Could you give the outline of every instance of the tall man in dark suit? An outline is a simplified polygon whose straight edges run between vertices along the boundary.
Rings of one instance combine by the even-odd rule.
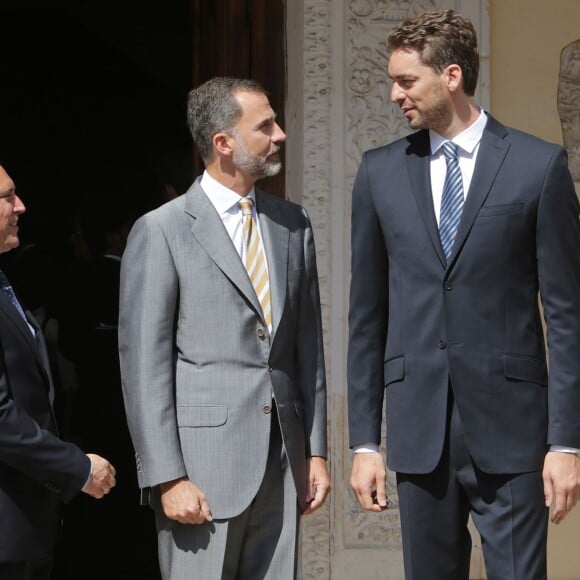
[[[466,523],[470,512],[481,534],[488,578],[498,580],[546,579],[547,506],[552,506],[552,521],[559,523],[577,502],[580,437],[580,239],[577,201],[563,149],[502,125],[473,102],[479,63],[473,24],[451,10],[429,12],[404,23],[389,35],[391,96],[417,133],[364,155],[354,186],[352,208],[352,269],[348,374],[350,439],[355,451],[351,483],[363,508],[375,511],[386,509],[385,466],[378,449],[381,433],[383,396],[386,392],[387,463],[397,474],[406,578],[417,580],[467,580],[471,545]],[[546,364],[538,291],[543,301],[549,348],[549,375]]]
[[[86,455],[76,446],[58,439],[52,404],[54,394],[45,344],[39,328],[32,316],[22,307],[4,274],[0,270],[0,579],[5,580],[46,580],[49,576],[53,548],[58,527],[61,503],[69,501],[81,490],[96,498],[102,498],[115,484],[115,472],[113,466],[101,456],[90,454]],[[0,165],[0,252],[5,252],[18,246],[18,221],[25,208],[15,189],[14,182]]]
[[[290,579],[295,576],[299,513],[309,513],[320,507],[331,489],[326,464],[326,389],[317,273],[312,226],[302,207],[260,191],[255,185],[260,178],[276,174],[280,169],[279,149],[285,138],[263,88],[252,80],[214,77],[189,93],[188,124],[207,169],[185,194],[138,219],[133,228],[122,260],[119,335],[122,380],[129,426],[136,452],[139,483],[155,508],[161,571],[165,580]]]

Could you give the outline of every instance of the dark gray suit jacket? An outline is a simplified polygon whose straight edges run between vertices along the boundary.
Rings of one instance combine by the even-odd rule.
[[[39,559],[51,556],[60,519],[61,502],[70,500],[81,488],[89,477],[90,461],[76,445],[62,441],[56,436],[57,430],[52,408],[53,389],[46,350],[40,329],[29,314],[29,320],[36,330],[36,338],[5,295],[0,291],[0,562],[9,562]]]
[[[492,473],[515,473],[540,469],[549,443],[580,448],[580,235],[577,200],[563,149],[502,125],[490,116],[481,142],[472,182],[466,200],[450,264],[446,267],[434,212],[430,182],[428,131],[422,131],[364,155],[353,191],[352,243],[352,270],[348,372],[350,445],[380,441],[383,397],[386,391],[387,458],[391,470],[426,474],[436,467],[444,444],[448,387],[450,378],[471,455],[482,470]],[[538,291],[541,295],[547,324],[550,374],[547,370]]]
[[[185,475],[205,493],[215,518],[230,518],[242,512],[254,498],[263,479],[269,447],[272,397],[274,393],[284,443],[302,508],[307,495],[306,460],[311,455],[326,456],[326,398],[319,295],[312,226],[301,206],[256,191],[257,207],[268,264],[274,328],[270,338],[255,291],[234,246],[216,210],[197,182],[182,196],[139,219],[133,227],[122,262],[119,337],[122,380],[129,427],[136,452],[139,483],[145,489]]]

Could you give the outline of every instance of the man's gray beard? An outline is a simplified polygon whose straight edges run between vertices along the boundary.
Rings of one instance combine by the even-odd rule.
[[[266,157],[252,154],[247,148],[241,139],[238,139],[238,147],[233,155],[233,162],[239,169],[252,176],[260,178],[271,177],[277,175],[281,169],[282,165],[281,161],[270,162]]]

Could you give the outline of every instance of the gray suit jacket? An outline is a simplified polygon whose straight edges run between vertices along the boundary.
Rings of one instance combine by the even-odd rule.
[[[580,448],[580,232],[577,200],[563,148],[506,127],[488,117],[449,266],[444,259],[434,212],[429,173],[429,135],[425,130],[364,155],[353,190],[352,257],[349,358],[349,414],[351,445],[380,441],[383,397],[386,392],[388,462],[392,470],[409,473],[429,473],[437,466],[444,443],[449,379],[452,385],[470,453],[481,470],[491,473],[518,473],[540,469],[549,443]],[[542,296],[550,349],[548,376],[538,293]]]
[[[128,422],[136,453],[139,484],[144,489],[185,475],[205,493],[215,518],[230,518],[242,512],[251,502],[263,480],[268,452],[272,398],[274,393],[283,439],[302,508],[307,494],[306,459],[312,455],[326,456],[326,396],[319,294],[312,228],[303,208],[257,190],[257,208],[268,262],[273,314],[272,337],[268,333],[257,298],[246,271],[216,211],[197,181],[184,195],[141,217],[132,229],[122,263],[119,332],[121,371]]]

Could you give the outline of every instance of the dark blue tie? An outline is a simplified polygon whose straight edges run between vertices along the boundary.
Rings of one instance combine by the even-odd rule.
[[[440,221],[439,226],[440,238],[447,263],[452,253],[455,239],[460,220],[464,202],[464,198],[462,177],[458,161],[457,145],[448,140],[442,146],[443,151],[446,160],[447,170],[441,202]]]
[[[24,320],[28,323],[24,311],[15,294],[13,289],[4,273],[0,269],[0,289],[8,298],[12,304]]]

